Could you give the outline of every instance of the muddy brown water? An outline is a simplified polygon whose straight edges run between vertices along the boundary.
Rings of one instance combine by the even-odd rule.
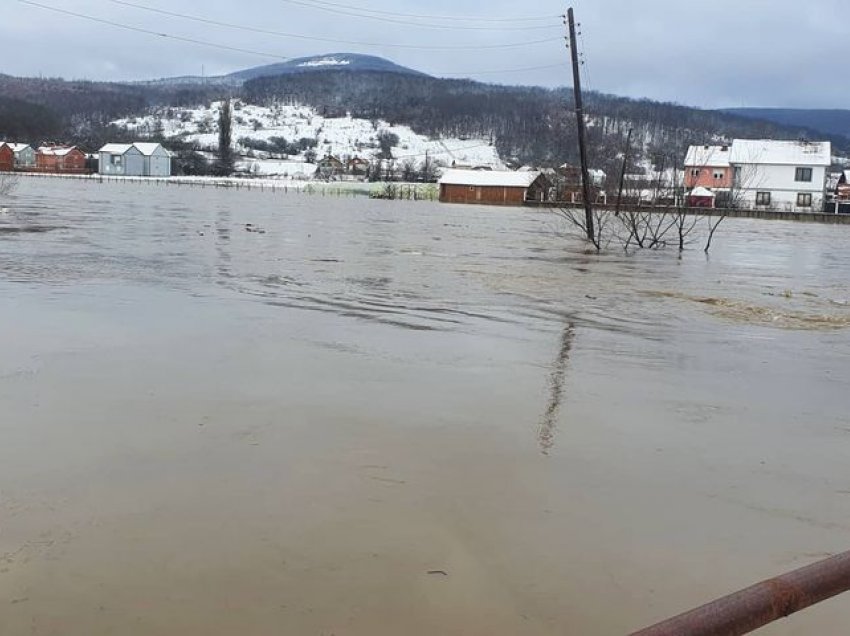
[[[560,235],[558,222],[544,212],[238,191],[39,181],[22,182],[0,224],[0,634],[45,636],[492,635],[623,634],[769,576],[850,547],[850,228],[735,219],[723,225],[709,260],[700,252],[593,256]],[[764,632],[768,634],[843,634],[850,619],[850,598],[840,598]]]

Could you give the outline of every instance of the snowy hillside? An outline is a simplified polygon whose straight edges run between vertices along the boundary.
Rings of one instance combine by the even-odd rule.
[[[299,163],[314,161],[330,154],[342,160],[358,157],[374,162],[379,159],[382,151],[390,150],[394,163],[418,166],[427,160],[445,166],[455,163],[459,165],[503,167],[495,147],[486,139],[431,139],[416,133],[407,126],[393,126],[384,121],[357,119],[351,117],[327,118],[320,115],[313,108],[295,104],[278,104],[270,108],[234,102],[232,138],[236,149],[245,159],[258,161],[255,172],[267,174],[294,174],[304,171],[297,168]],[[215,150],[218,142],[217,125],[220,101],[209,106],[192,109],[166,108],[144,117],[116,120],[114,124],[128,129],[140,137],[161,133],[166,139],[177,139],[196,144],[200,150]]]
[[[425,74],[410,68],[401,66],[389,60],[380,57],[350,53],[333,53],[325,55],[299,58],[285,62],[247,69],[233,73],[224,77],[229,80],[236,80],[242,82],[259,77],[284,75],[327,70],[345,70],[351,72],[373,71],[397,73],[425,77]]]

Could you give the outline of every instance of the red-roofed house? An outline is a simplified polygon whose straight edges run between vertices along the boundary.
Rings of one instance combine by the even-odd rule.
[[[39,148],[36,155],[36,166],[39,171],[63,173],[84,173],[87,171],[86,166],[86,154],[77,147],[44,146]]]
[[[11,172],[14,167],[14,151],[7,143],[0,143],[0,172]]]

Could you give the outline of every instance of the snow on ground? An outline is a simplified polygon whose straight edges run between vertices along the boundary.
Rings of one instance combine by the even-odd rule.
[[[279,176],[288,177],[298,180],[306,180],[311,178],[316,174],[317,168],[317,164],[301,161],[288,161],[269,159],[262,160],[248,158],[236,162],[236,167],[237,171],[257,176]]]
[[[373,161],[380,151],[379,134],[390,133],[397,135],[400,143],[391,151],[398,164],[409,162],[419,165],[429,158],[444,165],[488,166],[499,169],[504,167],[494,146],[486,139],[464,139],[454,138],[432,139],[416,133],[407,126],[392,126],[387,121],[359,119],[350,117],[326,118],[310,107],[296,104],[279,104],[269,107],[234,103],[232,140],[242,155],[250,154],[248,147],[239,144],[239,140],[245,138],[264,141],[281,136],[291,143],[297,143],[302,139],[316,140],[314,151],[318,159],[329,154],[343,160],[356,156]],[[113,123],[137,132],[141,136],[155,133],[160,126],[165,138],[176,138],[195,143],[204,148],[213,149],[218,143],[217,121],[221,103],[215,102],[209,106],[191,109],[177,108],[166,108],[147,116],[118,120]],[[287,161],[265,166],[265,161],[260,162],[259,174],[295,174],[300,171],[294,164],[305,162],[305,152],[289,156]],[[267,159],[267,154],[254,151],[254,155],[260,159]],[[280,168],[285,172],[274,172]],[[302,172],[310,167],[304,166]]]

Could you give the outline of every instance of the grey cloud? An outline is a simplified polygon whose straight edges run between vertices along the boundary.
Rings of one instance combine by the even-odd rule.
[[[714,0],[710,5],[661,0],[639,3],[628,0],[575,0],[574,5],[582,26],[586,79],[590,88],[616,94],[657,99],[709,107],[750,105],[812,107],[845,107],[850,91],[839,78],[850,33],[843,0],[814,0],[806,4],[784,0]],[[149,6],[264,28],[346,40],[374,42],[376,46],[337,45],[241,32],[153,14],[104,0],[37,0],[41,3],[160,32],[291,57],[342,51],[376,54],[433,74],[462,73],[486,81],[557,86],[570,84],[567,53],[561,41],[514,49],[478,51],[418,51],[389,47],[386,43],[432,45],[492,44],[563,36],[561,27],[546,31],[481,30],[469,31],[418,28],[324,12],[282,0],[179,2],[163,0],[134,0]],[[275,61],[267,58],[172,41],[53,13],[12,0],[5,0],[0,30],[8,50],[28,52],[4,58],[0,72],[16,75],[44,75],[94,79],[127,80],[201,73],[218,74]],[[559,15],[566,6],[557,0],[521,4],[504,0],[423,3],[410,0],[374,0],[361,6],[376,10],[437,15],[479,15],[483,18],[518,15]],[[476,73],[480,72],[552,65],[558,68],[510,73]],[[472,25],[492,26],[496,23],[480,22]],[[343,4],[357,4],[349,0],[336,0]]]

